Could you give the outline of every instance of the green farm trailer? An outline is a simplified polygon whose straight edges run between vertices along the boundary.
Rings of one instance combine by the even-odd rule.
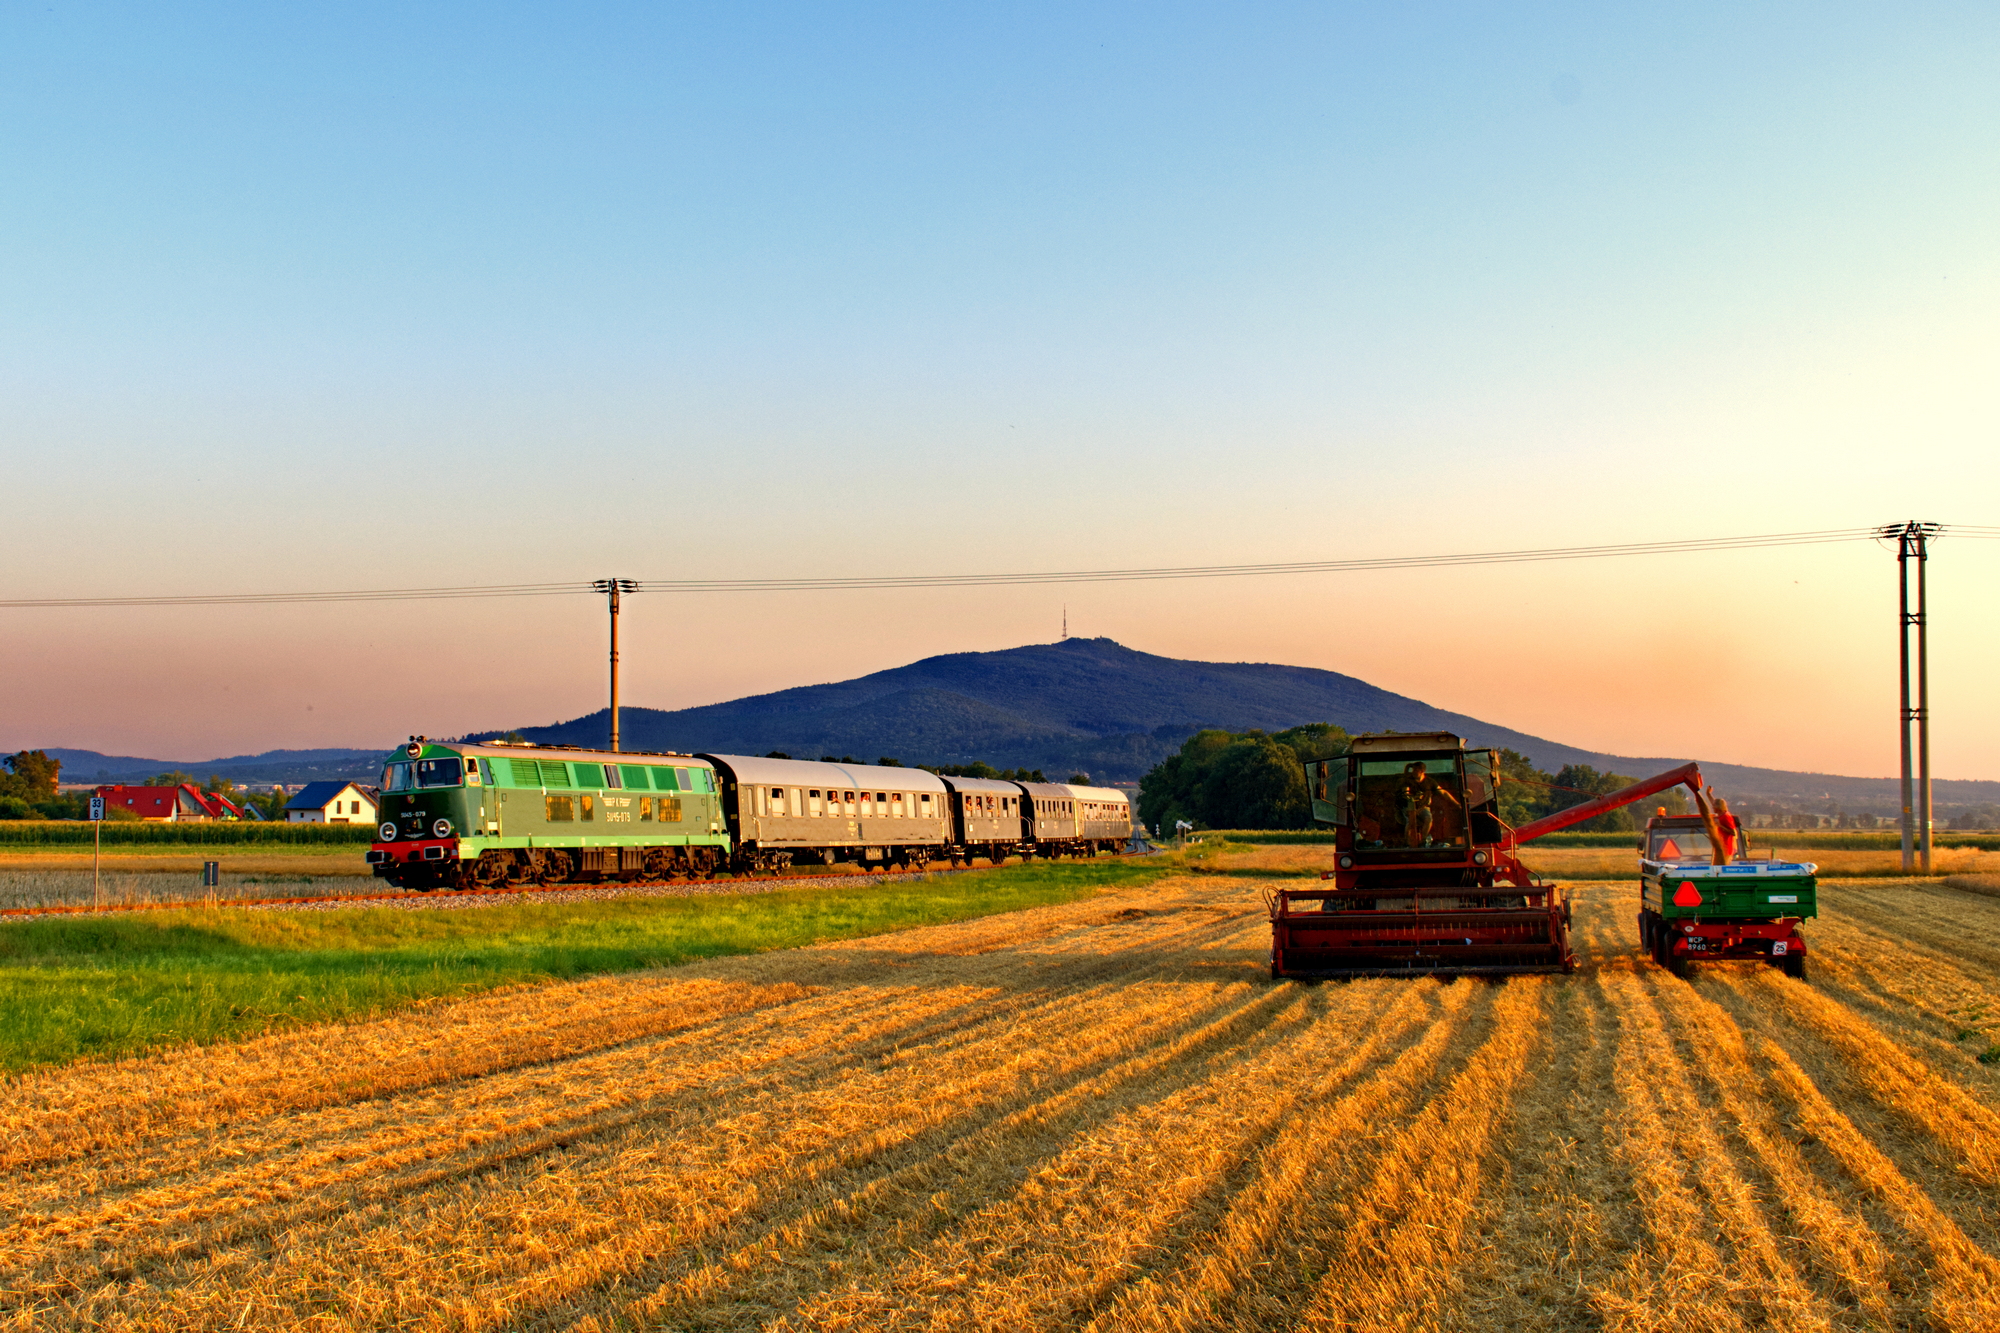
[[[1639,843],[1642,889],[1638,926],[1643,947],[1658,964],[1685,978],[1694,962],[1742,961],[1780,967],[1789,977],[1804,978],[1807,946],[1798,929],[1803,920],[1816,917],[1816,864],[1748,859],[1732,820],[1720,831],[1735,844],[1717,858],[1707,822],[1696,816],[1661,816],[1651,819]]]

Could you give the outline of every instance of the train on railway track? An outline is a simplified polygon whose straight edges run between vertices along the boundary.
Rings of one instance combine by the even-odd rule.
[[[1029,857],[1091,856],[1123,850],[1132,834],[1131,801],[1117,789],[941,776],[915,768],[730,755],[604,751],[509,742],[455,743],[415,737],[385,758],[377,836],[367,856],[375,875],[396,887],[422,890],[707,877],[849,863],[871,869]]]

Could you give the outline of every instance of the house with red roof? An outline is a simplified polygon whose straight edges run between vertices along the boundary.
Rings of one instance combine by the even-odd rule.
[[[93,794],[104,798],[108,808],[121,808],[130,810],[144,820],[176,822],[237,820],[243,817],[242,810],[221,793],[203,792],[191,782],[172,787],[107,785],[96,787]]]

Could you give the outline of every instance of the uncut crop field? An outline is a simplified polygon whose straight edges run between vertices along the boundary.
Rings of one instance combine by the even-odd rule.
[[[501,993],[360,1025],[27,1076],[0,1087],[0,1318],[25,1326],[173,1328],[1243,1328],[1814,1329],[2000,1327],[2000,1068],[1975,1057],[2000,1045],[2000,898],[1873,879],[1828,886],[1829,915],[1812,927],[1814,982],[1715,966],[1681,983],[1637,957],[1631,883],[1592,883],[1578,892],[1579,975],[1472,982],[1270,983],[1258,878],[1210,871],[1058,907],[810,949]]]

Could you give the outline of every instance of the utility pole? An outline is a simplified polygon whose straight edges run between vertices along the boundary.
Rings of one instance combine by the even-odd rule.
[[[630,579],[614,579],[595,580],[592,585],[595,591],[607,594],[609,610],[609,749],[615,753],[621,750],[619,714],[619,659],[618,632],[621,594],[639,591],[639,583]]]
[[[1903,873],[1909,874],[1918,868],[1915,862],[1920,853],[1921,873],[1928,876],[1932,868],[1932,813],[1928,734],[1927,610],[1926,579],[1928,544],[1942,533],[1941,525],[1913,521],[1882,528],[1878,535],[1898,542],[1899,602],[1901,789],[1902,800],[1901,843]],[[1916,629],[1917,686],[1915,708],[1911,700],[1910,628]],[[1916,612],[1910,610],[1910,563],[1916,563]],[[1913,783],[1911,723],[1915,723],[1917,767]]]

